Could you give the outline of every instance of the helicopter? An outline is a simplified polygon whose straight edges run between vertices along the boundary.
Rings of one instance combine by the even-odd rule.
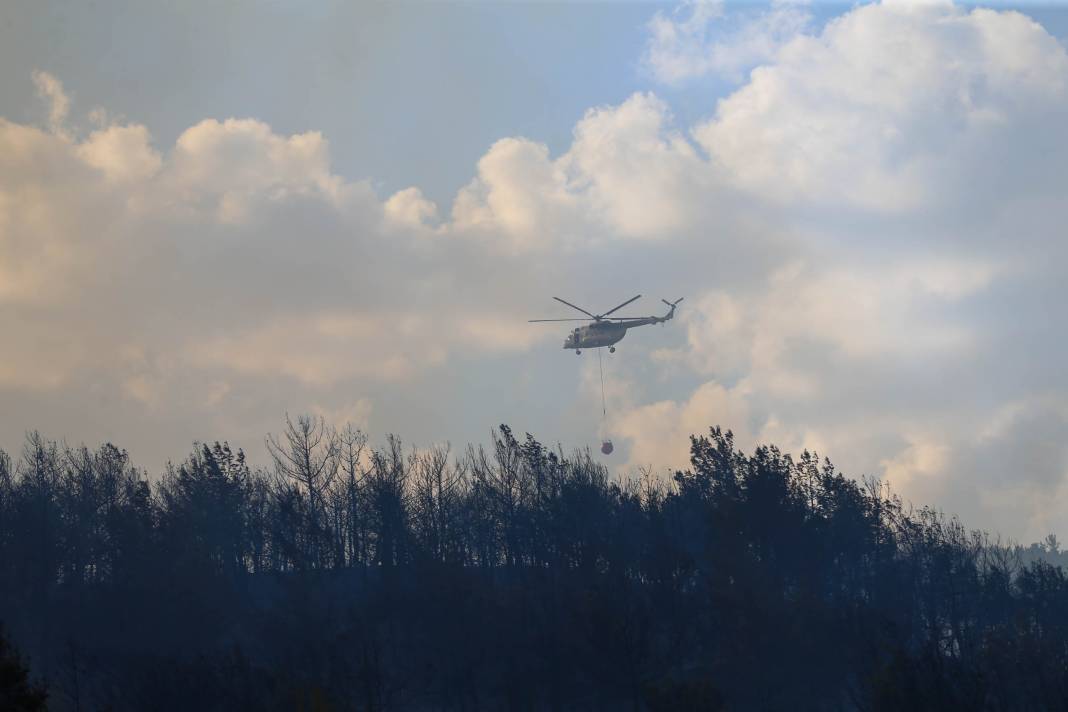
[[[676,307],[684,298],[671,302],[661,299],[670,308],[665,316],[631,317],[609,317],[609,315],[640,298],[640,294],[606,312],[596,315],[558,297],[552,298],[587,315],[587,319],[578,318],[566,319],[535,319],[528,322],[592,321],[593,323],[580,327],[576,327],[566,338],[563,349],[575,349],[576,354],[581,354],[581,348],[592,348],[608,346],[610,354],[615,352],[615,344],[624,338],[628,329],[651,324],[663,323],[673,318]]]

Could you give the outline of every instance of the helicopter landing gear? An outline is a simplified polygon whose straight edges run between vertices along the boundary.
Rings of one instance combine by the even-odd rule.
[[[612,347],[609,347],[609,353],[615,353],[616,350],[614,346],[610,346]]]
[[[575,353],[577,354],[575,355],[580,355],[582,350],[576,349]]]

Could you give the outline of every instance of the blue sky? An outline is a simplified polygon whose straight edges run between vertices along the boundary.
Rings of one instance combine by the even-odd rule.
[[[14,2],[0,10],[0,328],[7,338],[0,354],[0,447],[16,452],[27,428],[79,442],[117,441],[154,472],[199,439],[228,439],[262,462],[262,437],[289,412],[313,412],[416,443],[482,441],[500,421],[573,449],[613,436],[618,450],[609,463],[622,474],[684,465],[688,434],[716,423],[735,429],[745,447],[771,440],[790,450],[817,449],[852,473],[883,476],[906,495],[1019,538],[1040,538],[1068,512],[1068,384],[1062,367],[1064,166],[1068,112],[1068,12],[1057,6],[914,5],[563,3],[186,3],[179,6]],[[562,351],[563,330],[524,320],[568,315],[552,294],[601,311],[640,291],[647,296],[630,313],[658,312],[659,299],[687,296],[676,322],[630,334],[608,364],[610,421],[601,423],[596,360]]]

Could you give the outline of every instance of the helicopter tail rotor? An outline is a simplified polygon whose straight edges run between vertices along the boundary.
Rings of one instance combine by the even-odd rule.
[[[670,302],[664,299],[660,300],[667,305],[670,309],[667,315],[662,318],[661,325],[665,321],[673,318],[675,310],[678,304],[685,298],[681,297],[674,302]]]

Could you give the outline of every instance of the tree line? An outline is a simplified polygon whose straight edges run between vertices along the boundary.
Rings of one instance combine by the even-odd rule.
[[[645,472],[618,480],[585,451],[566,455],[501,425],[487,447],[407,449],[393,436],[374,448],[357,429],[336,430],[319,418],[299,417],[266,441],[272,465],[256,469],[226,443],[202,444],[154,481],[115,445],[68,447],[31,432],[16,460],[0,450],[0,619],[40,688],[19,677],[25,710],[46,691],[51,709],[338,709],[672,709],[1063,709],[1068,703],[1068,586],[1055,537],[1027,549],[1005,545],[931,508],[911,506],[875,479],[853,480],[810,452],[794,458],[769,445],[745,455],[719,427],[691,439],[691,466],[667,479]]]

